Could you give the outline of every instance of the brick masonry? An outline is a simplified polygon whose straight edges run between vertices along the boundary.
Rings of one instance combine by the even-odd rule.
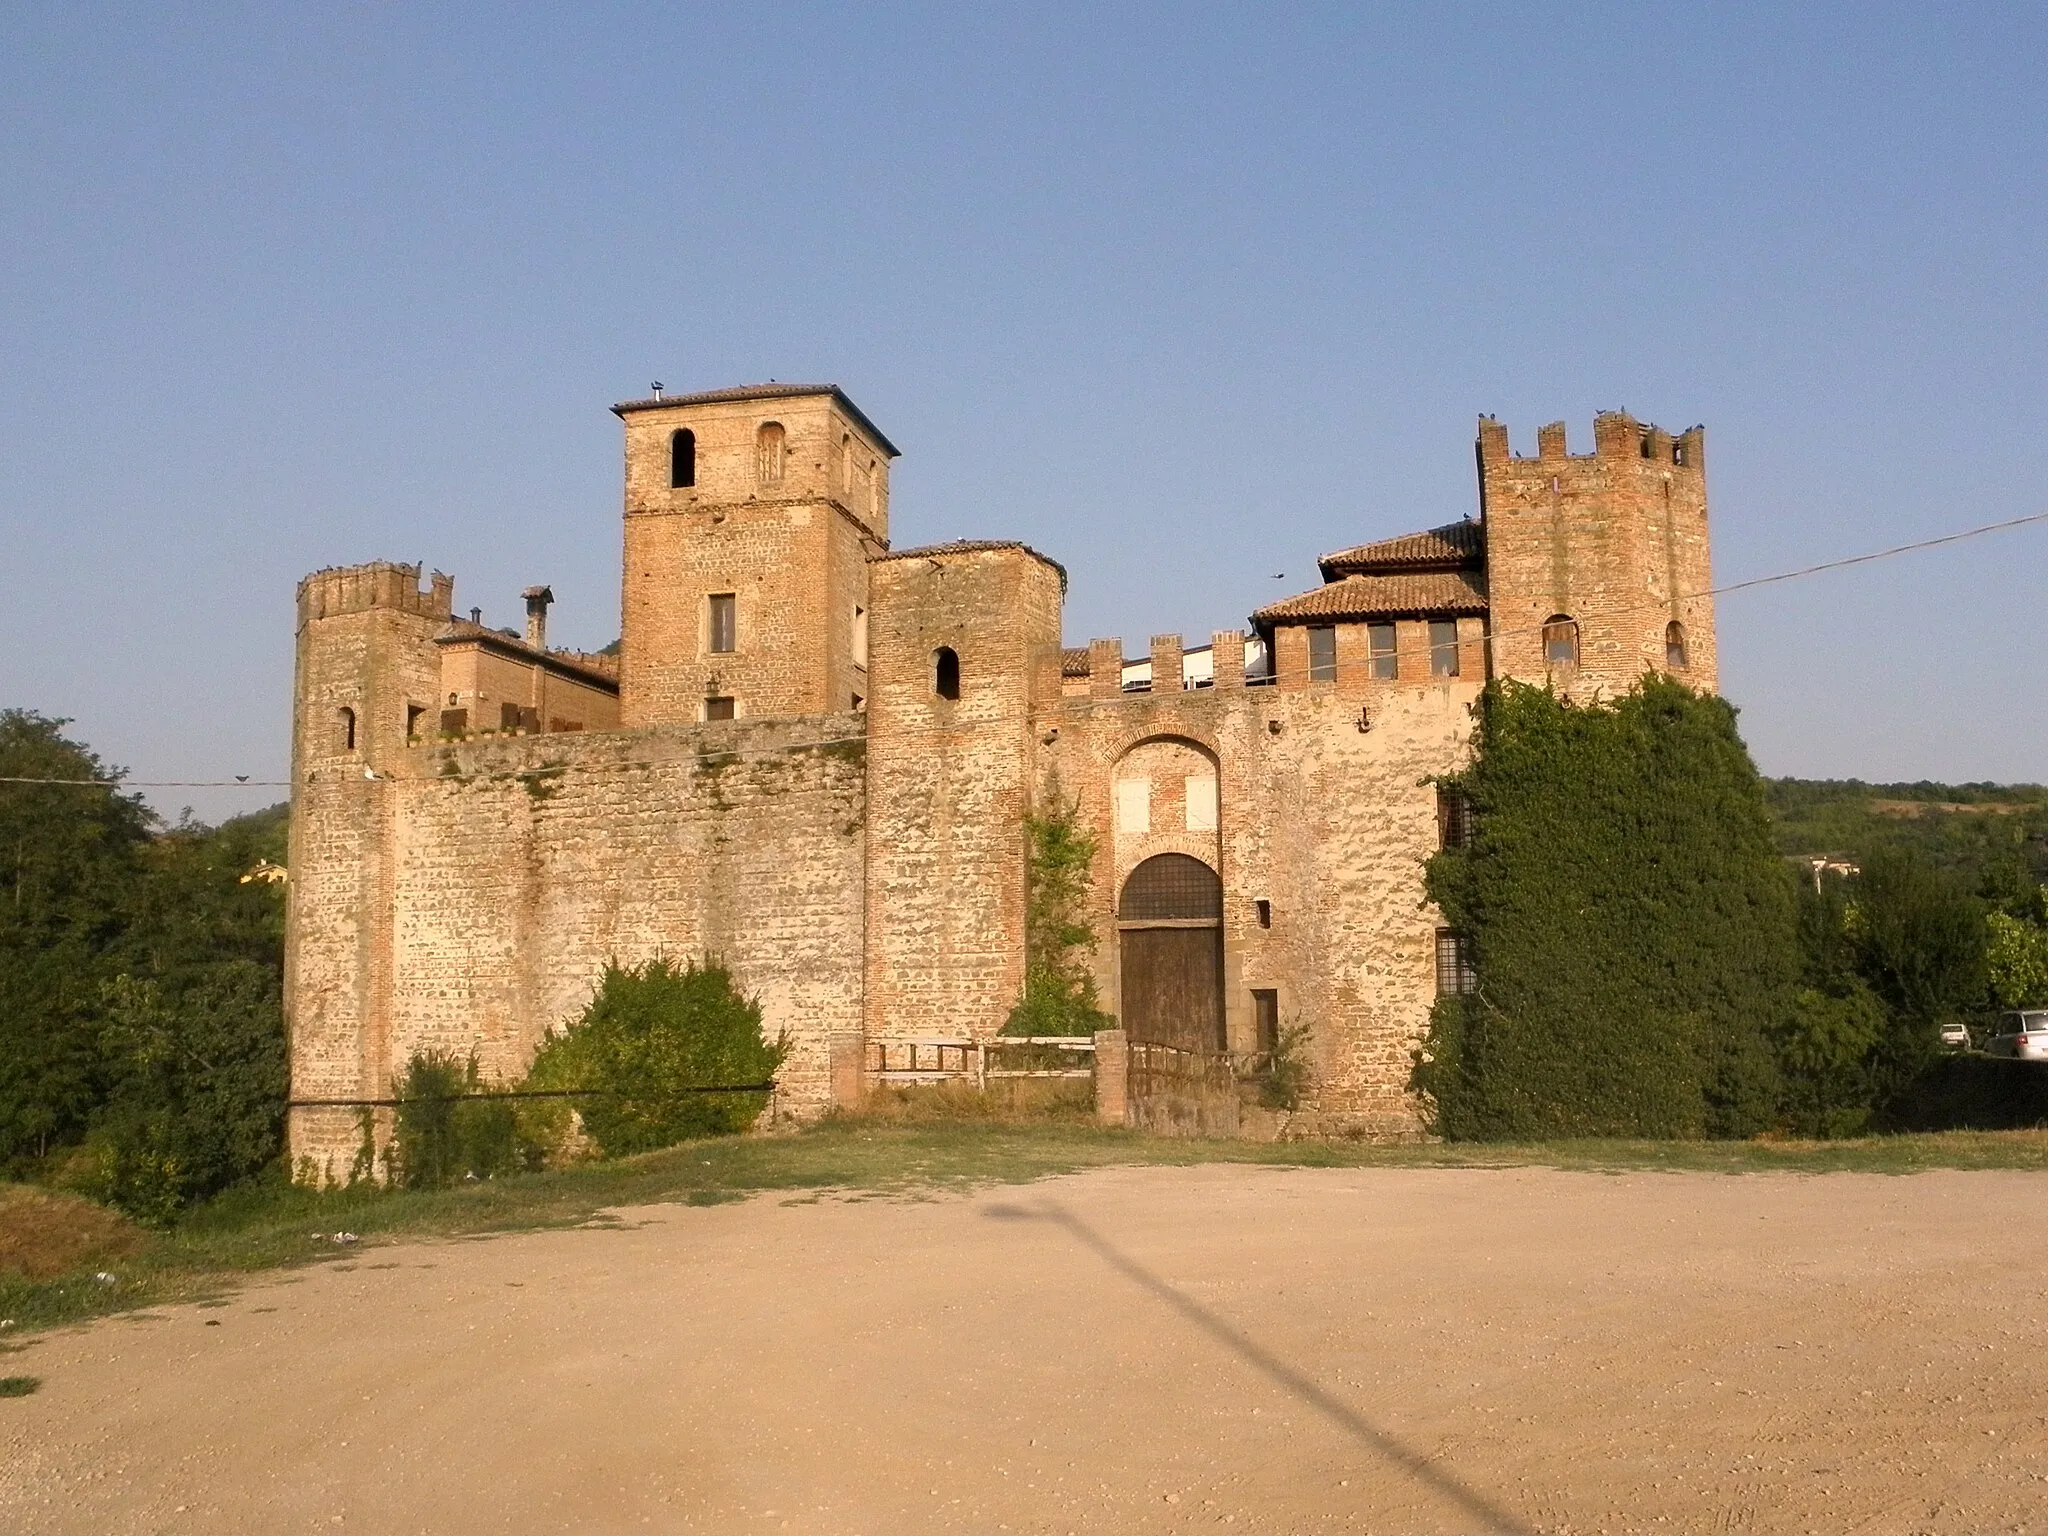
[[[1490,674],[1550,681],[1577,694],[1624,687],[1654,668],[1712,687],[1715,659],[1701,431],[1674,437],[1615,412],[1596,419],[1593,455],[1568,456],[1561,427],[1544,428],[1536,457],[1514,457],[1498,422],[1479,424],[1485,613],[1389,612],[1400,652],[1395,677],[1374,677],[1364,619],[1335,623],[1333,677],[1312,677],[1305,622],[1265,628],[1275,675],[1247,678],[1242,631],[1209,636],[1208,685],[1184,688],[1182,637],[1149,637],[1150,687],[1127,692],[1124,643],[1101,638],[1062,661],[1062,568],[1015,542],[887,548],[888,442],[837,389],[777,386],[619,406],[626,437],[624,619],[615,720],[589,662],[495,641],[487,671],[453,617],[450,579],[390,563],[319,572],[300,584],[287,984],[295,1098],[381,1098],[416,1050],[471,1052],[494,1081],[517,1078],[545,1033],[579,1012],[606,962],[719,955],[793,1043],[776,1112],[805,1118],[860,1094],[863,1038],[990,1036],[1016,1002],[1024,975],[1025,813],[1059,788],[1098,834],[1094,962],[1105,1008],[1122,1009],[1116,895],[1144,858],[1185,852],[1214,867],[1223,885],[1224,1017],[1232,1050],[1257,1049],[1253,990],[1277,992],[1282,1025],[1307,1025],[1312,1099],[1291,1130],[1403,1139],[1422,1130],[1407,1078],[1435,991],[1436,915],[1424,899],[1423,864],[1437,846],[1434,779],[1466,761],[1474,703]],[[558,678],[575,676],[583,728],[435,739],[418,725],[451,689],[564,699]],[[302,1108],[291,1117],[292,1153],[340,1176],[359,1142],[353,1110]],[[1579,662],[1565,671],[1546,661],[1540,629],[1556,613],[1580,625]],[[725,591],[738,599],[734,647],[712,652],[705,604]],[[1456,675],[1431,666],[1430,618],[1455,624]],[[693,486],[671,485],[675,432],[693,434]],[[705,720],[707,698],[732,698],[736,719]],[[1666,650],[1671,622],[1684,626],[1683,666]]]

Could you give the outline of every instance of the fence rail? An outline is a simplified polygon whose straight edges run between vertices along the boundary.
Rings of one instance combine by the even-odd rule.
[[[880,1083],[917,1084],[971,1079],[979,1088],[991,1080],[1027,1078],[1092,1079],[1095,1044],[1092,1037],[1036,1037],[1003,1036],[980,1040],[969,1037],[927,1037],[868,1040],[865,1067],[867,1077]],[[1030,1065],[1004,1066],[1002,1061],[1021,1051]],[[1064,1054],[1068,1059],[1064,1065],[1050,1064]],[[1082,1056],[1090,1058],[1084,1065],[1073,1060]]]
[[[423,1095],[406,1099],[395,1097],[373,1098],[292,1098],[285,1101],[288,1109],[324,1107],[360,1108],[397,1107],[402,1103],[454,1103],[481,1100],[549,1099],[595,1097],[646,1099],[681,1098],[704,1094],[771,1092],[778,1086],[774,1079],[755,1084],[687,1086],[659,1092],[628,1092],[610,1089],[566,1090],[486,1090],[454,1095]]]

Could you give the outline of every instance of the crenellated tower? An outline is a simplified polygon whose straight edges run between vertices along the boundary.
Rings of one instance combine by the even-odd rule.
[[[1547,679],[1576,696],[1624,691],[1649,671],[1663,672],[1706,692],[1718,687],[1702,427],[1675,435],[1616,411],[1595,416],[1593,453],[1570,455],[1562,421],[1539,429],[1537,455],[1523,458],[1510,451],[1507,427],[1489,416],[1479,421],[1477,452],[1493,674],[1540,682]]]
[[[436,571],[422,589],[418,566],[382,562],[316,571],[298,586],[285,992],[294,1099],[388,1098],[391,1079],[391,931],[395,870],[393,772],[409,741],[435,731],[442,662],[435,641],[451,621],[452,579]],[[294,1110],[290,1140],[294,1153],[343,1170],[358,1135],[355,1112],[345,1109]]]
[[[837,386],[767,384],[615,405],[625,429],[624,554],[622,596],[621,714],[623,727],[720,719],[809,716],[864,707],[866,699],[867,560],[888,546],[888,467],[897,450]]]

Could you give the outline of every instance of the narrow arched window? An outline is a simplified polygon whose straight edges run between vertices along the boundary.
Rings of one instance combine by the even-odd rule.
[[[1673,670],[1685,669],[1688,665],[1688,655],[1685,628],[1679,621],[1674,620],[1667,623],[1665,636],[1666,667]]]
[[[341,707],[338,711],[338,719],[341,750],[353,752],[356,748],[356,713],[351,707]]]
[[[1570,616],[1559,614],[1548,618],[1543,625],[1544,656],[1547,665],[1557,667],[1577,666],[1579,658],[1579,635],[1577,623]]]
[[[784,472],[786,433],[784,427],[775,421],[762,424],[757,433],[757,480],[763,486],[774,486],[782,483]]]
[[[673,488],[683,488],[694,487],[696,474],[696,444],[694,432],[689,429],[678,429],[671,436],[671,484]]]
[[[939,647],[933,654],[933,690],[937,696],[949,700],[959,700],[961,692],[960,661],[956,651],[950,647]]]

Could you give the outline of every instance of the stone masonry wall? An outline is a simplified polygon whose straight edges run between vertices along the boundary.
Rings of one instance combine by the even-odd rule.
[[[1481,679],[1374,686],[1358,675],[1291,688],[1243,687],[1240,668],[1221,668],[1216,687],[1128,695],[1107,689],[1039,709],[1034,722],[1036,770],[1042,786],[1056,770],[1064,793],[1076,797],[1100,844],[1092,895],[1098,985],[1107,1008],[1121,1008],[1116,909],[1120,883],[1139,858],[1163,850],[1191,852],[1216,864],[1223,883],[1226,1029],[1232,1051],[1257,1050],[1252,989],[1276,990],[1282,1026],[1310,1026],[1311,1100],[1295,1128],[1405,1140],[1423,1129],[1407,1083],[1435,993],[1434,944],[1438,918],[1423,896],[1423,864],[1437,846],[1435,790],[1428,778],[1463,766]],[[1157,765],[1174,782],[1154,789],[1152,833],[1140,840],[1117,832],[1112,784]],[[1209,835],[1185,828],[1185,778],[1213,759],[1219,778],[1219,830]],[[1090,648],[1112,666],[1121,646],[1112,640]],[[1154,639],[1155,676],[1178,675],[1158,662],[1164,647]],[[1359,730],[1360,709],[1370,699],[1370,729]],[[1260,900],[1269,903],[1270,928],[1257,915]]]
[[[608,958],[630,965],[663,953],[679,961],[715,954],[763,1006],[767,1034],[787,1030],[796,1047],[781,1072],[775,1114],[815,1115],[830,1101],[828,1036],[861,1027],[861,880],[866,756],[862,718],[846,713],[816,719],[485,740],[416,747],[393,762],[389,781],[369,786],[375,817],[309,817],[311,836],[349,835],[355,847],[382,840],[389,902],[387,1015],[364,1043],[384,1084],[417,1050],[476,1054],[486,1078],[500,1082],[520,1076],[544,1033],[580,1012]],[[295,1114],[292,1152],[342,1173],[355,1146],[354,1115]],[[295,1041],[295,1087],[308,1042]],[[325,936],[308,930],[302,942],[319,948]]]

